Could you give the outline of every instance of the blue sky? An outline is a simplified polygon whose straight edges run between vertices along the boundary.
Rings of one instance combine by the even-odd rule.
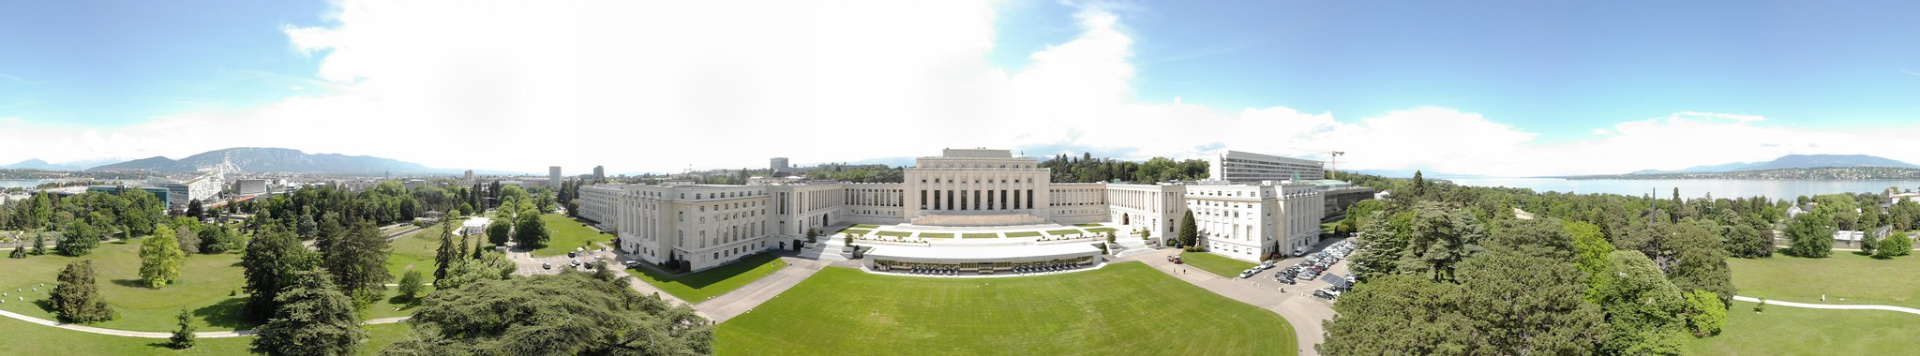
[[[0,144],[33,149],[0,151],[0,163],[40,157],[54,162],[186,155],[229,146],[278,146],[318,152],[379,155],[444,167],[539,171],[552,163],[635,172],[762,165],[766,156],[792,156],[797,163],[870,160],[931,154],[941,147],[1009,147],[1040,155],[1081,150],[1133,159],[1155,156],[1196,157],[1220,147],[1311,157],[1302,147],[1348,150],[1353,167],[1500,175],[1606,173],[1761,160],[1788,153],[1864,153],[1920,162],[1920,153],[1879,149],[1920,143],[1920,22],[1920,2],[1806,2],[1510,1],[1404,2],[1304,1],[1160,2],[1063,2],[1057,1],[692,4],[667,2],[583,1],[472,4],[458,1],[341,2],[55,2],[15,4],[0,20]],[[882,137],[946,132],[944,136],[854,149],[780,144],[764,147],[710,147],[705,139],[728,131],[748,142],[786,143],[795,135],[829,137],[856,126]],[[458,140],[523,136],[568,137],[598,153],[560,156]],[[684,157],[635,156],[630,150],[645,145],[712,148]],[[646,141],[627,141],[634,132],[671,132]],[[449,146],[471,146],[469,152],[439,152]]]

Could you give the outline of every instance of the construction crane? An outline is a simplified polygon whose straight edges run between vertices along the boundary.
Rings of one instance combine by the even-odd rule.
[[[1344,151],[1318,149],[1314,149],[1295,147],[1289,147],[1295,150],[1319,153],[1329,155],[1329,163],[1328,167],[1329,175],[1328,179],[1332,179],[1337,180],[1337,163],[1338,157],[1344,155]]]

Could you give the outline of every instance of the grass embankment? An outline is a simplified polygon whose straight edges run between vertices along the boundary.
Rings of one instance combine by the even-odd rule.
[[[1213,273],[1228,278],[1236,278],[1243,271],[1258,265],[1254,263],[1234,259],[1206,252],[1181,253],[1182,262],[1193,267]]]
[[[626,270],[629,274],[642,281],[659,288],[689,303],[698,303],[733,290],[773,273],[789,265],[773,253],[761,253],[712,269],[676,277],[669,277],[645,268]]]

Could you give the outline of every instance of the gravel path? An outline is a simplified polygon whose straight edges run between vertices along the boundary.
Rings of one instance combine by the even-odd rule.
[[[1801,303],[1772,300],[1767,300],[1766,304],[1770,306],[1781,306],[1801,308],[1820,309],[1859,310],[1881,310],[1890,311],[1920,315],[1920,309],[1893,306],[1879,305],[1858,305],[1836,304],[1819,304]],[[1743,296],[1735,296],[1734,300],[1759,303],[1761,299]]]
[[[0,311],[0,316],[16,319],[36,324],[83,332],[106,335],[142,338],[166,339],[171,337],[171,332],[147,332],[110,329],[64,323],[27,316],[7,311]],[[196,332],[195,337],[200,338],[229,338],[255,335],[254,331],[246,330],[237,330],[235,331],[222,331]],[[399,323],[407,320],[411,317],[394,317],[369,320],[364,323],[369,325]]]

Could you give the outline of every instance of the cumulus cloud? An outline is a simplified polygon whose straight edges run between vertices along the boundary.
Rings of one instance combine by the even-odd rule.
[[[288,147],[314,152],[378,155],[440,167],[541,172],[551,164],[579,173],[600,164],[615,172],[677,171],[683,168],[765,167],[767,157],[790,157],[797,163],[858,161],[872,158],[934,155],[943,147],[1006,147],[1041,156],[1080,150],[1110,152],[1130,160],[1159,156],[1194,159],[1219,148],[1319,158],[1314,151],[1342,150],[1341,169],[1406,169],[1499,175],[1607,173],[1764,158],[1786,152],[1840,151],[1854,135],[1813,133],[1768,126],[1756,116],[1690,112],[1617,124],[1587,141],[1540,143],[1534,133],[1462,109],[1418,106],[1373,117],[1337,119],[1333,113],[1309,113],[1285,107],[1233,108],[1142,101],[1134,96],[1134,37],[1124,25],[1125,15],[1097,4],[1079,5],[1077,37],[1032,53],[1027,68],[997,68],[985,61],[994,46],[995,3],[963,1],[705,2],[494,2],[345,0],[322,26],[284,28],[291,51],[321,59],[317,84],[297,96],[263,106],[190,110],[118,130],[0,121],[0,145],[47,148],[0,153],[0,161],[40,156],[54,162],[104,157],[182,156],[207,150],[238,146]]]

